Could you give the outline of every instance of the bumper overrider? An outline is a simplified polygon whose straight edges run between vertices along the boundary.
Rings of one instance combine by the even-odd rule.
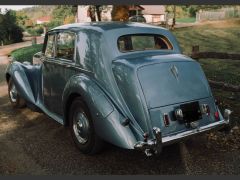
[[[224,118],[219,121],[209,124],[205,126],[197,127],[193,129],[183,132],[177,134],[164,137],[162,137],[162,134],[160,128],[156,127],[153,128],[153,132],[155,136],[155,139],[144,141],[138,141],[134,146],[135,149],[138,150],[145,152],[146,155],[149,156],[160,154],[162,150],[162,147],[166,145],[172,144],[174,143],[193,136],[207,131],[220,129],[224,127],[225,126],[229,125],[230,119],[230,115],[232,111],[225,109],[224,112]]]

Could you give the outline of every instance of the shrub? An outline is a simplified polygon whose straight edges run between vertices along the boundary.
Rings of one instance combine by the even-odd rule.
[[[36,36],[40,35],[44,32],[43,27],[39,26],[40,27],[28,28],[27,31],[28,33],[34,36]]]
[[[18,49],[11,52],[11,56],[15,59],[14,60],[21,62],[27,61],[32,63],[32,58],[34,54],[42,50],[42,44],[38,44],[31,46]]]

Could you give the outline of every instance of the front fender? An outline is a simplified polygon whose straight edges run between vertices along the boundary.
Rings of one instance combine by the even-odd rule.
[[[72,77],[68,82],[64,90],[63,99],[64,109],[67,109],[66,105],[71,94],[77,94],[81,95],[84,100],[87,104],[91,113],[94,125],[95,130],[98,136],[104,140],[113,144],[120,147],[128,149],[133,149],[136,142],[136,139],[134,135],[129,126],[125,126],[121,124],[126,118],[119,112],[115,106],[108,97],[94,81],[89,77],[85,75],[81,74]],[[64,119],[65,123],[66,123],[67,118]]]
[[[35,104],[36,103],[37,95],[38,94],[34,93],[37,87],[35,86],[33,86],[33,82],[29,82],[35,77],[31,77],[31,78],[28,76],[33,76],[35,75],[31,73],[31,71],[35,71],[36,70],[32,68],[34,67],[30,65],[25,65],[21,63],[17,62],[12,62],[14,63],[9,64],[6,70],[6,73],[8,76],[9,74],[12,79],[20,96],[28,102]],[[37,84],[37,79],[36,77],[35,80],[35,84]],[[27,72],[28,70],[29,72]],[[30,74],[32,75],[29,75]]]

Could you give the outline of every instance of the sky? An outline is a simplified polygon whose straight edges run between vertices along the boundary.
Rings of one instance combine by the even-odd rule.
[[[5,9],[19,10],[25,8],[34,6],[32,5],[0,5],[0,9],[4,10]]]

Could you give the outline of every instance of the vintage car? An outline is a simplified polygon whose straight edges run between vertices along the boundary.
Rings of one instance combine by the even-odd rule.
[[[105,142],[127,149],[134,149],[142,151],[148,156],[160,153],[163,146],[181,141],[187,137],[214,129],[219,129],[229,124],[230,110],[225,110],[223,116],[220,112],[203,71],[198,62],[182,54],[179,46],[175,38],[170,31],[161,27],[138,23],[110,22],[92,22],[94,23],[71,24],[58,27],[51,30],[46,34],[42,52],[35,54],[34,63],[21,63],[13,61],[6,70],[6,77],[9,87],[9,96],[11,103],[14,107],[22,107],[26,105],[33,110],[43,112],[64,126],[69,126],[74,142],[83,153],[92,154],[99,152]]]

